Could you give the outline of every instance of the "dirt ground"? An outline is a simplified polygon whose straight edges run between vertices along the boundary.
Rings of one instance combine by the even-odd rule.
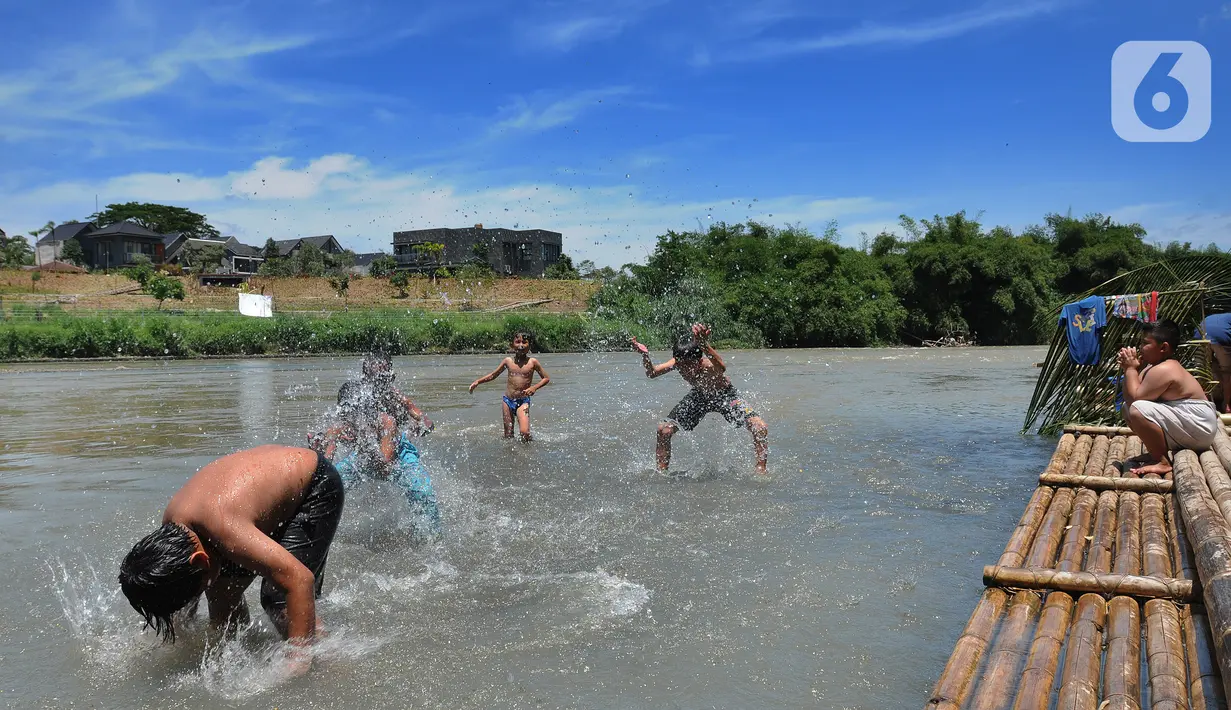
[[[352,277],[345,301],[333,289],[326,278],[314,277],[271,278],[254,276],[249,283],[250,290],[272,296],[275,311],[325,311],[349,309],[397,308],[431,310],[489,310],[532,301],[551,299],[547,303],[521,306],[517,309],[551,312],[576,312],[585,310],[587,300],[598,286],[592,282],[496,278],[464,283],[456,279],[412,278],[406,298],[402,298],[388,280],[369,277]],[[140,292],[137,284],[123,275],[43,273],[37,282],[31,281],[31,271],[0,269],[0,299],[5,307],[14,304],[58,303],[65,310],[137,310],[157,308],[157,300]],[[232,287],[200,286],[195,277],[178,277],[185,285],[186,297],[183,302],[169,301],[162,307],[186,310],[237,310],[237,289]]]

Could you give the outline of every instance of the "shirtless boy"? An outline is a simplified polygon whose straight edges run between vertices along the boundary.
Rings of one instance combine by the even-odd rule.
[[[211,623],[221,627],[232,621],[243,624],[249,617],[243,593],[257,575],[262,576],[261,604],[282,636],[301,647],[313,641],[319,625],[314,602],[320,595],[328,552],[343,509],[344,493],[340,476],[326,458],[309,449],[267,445],[231,454],[202,467],[172,498],[164,511],[162,527],[137,543],[122,561],[119,577],[121,588],[131,604],[164,640],[176,639],[172,616],[205,593]]]
[[[641,353],[646,374],[651,379],[677,369],[692,389],[658,426],[656,456],[657,469],[664,473],[669,467],[671,451],[671,438],[681,428],[687,431],[693,430],[709,412],[718,412],[733,425],[746,427],[752,435],[756,460],[756,472],[766,474],[768,449],[767,426],[763,419],[743,401],[727,376],[725,363],[709,343],[711,329],[703,324],[694,324],[691,329],[691,337],[681,338],[673,348],[673,358],[657,366],[652,363],[647,347],[632,338],[632,344],[635,350]]]
[[[522,440],[527,442],[531,440],[528,412],[533,394],[550,382],[550,378],[536,358],[529,357],[531,338],[528,333],[519,332],[514,335],[511,345],[514,352],[513,356],[504,358],[495,371],[474,381],[469,388],[470,394],[481,384],[493,380],[503,371],[508,370],[507,384],[502,406],[504,438],[513,438],[513,421],[515,416]],[[534,373],[538,373],[540,379],[538,383],[532,384]]]
[[[1139,475],[1153,474],[1164,475],[1173,469],[1166,456],[1170,450],[1184,448],[1203,450],[1210,447],[1220,422],[1213,405],[1198,382],[1174,356],[1181,342],[1181,331],[1174,322],[1165,320],[1151,326],[1144,332],[1139,355],[1135,348],[1122,348],[1118,354],[1119,364],[1124,371],[1124,397],[1129,428],[1141,439],[1146,454],[1123,463],[1124,467]]]

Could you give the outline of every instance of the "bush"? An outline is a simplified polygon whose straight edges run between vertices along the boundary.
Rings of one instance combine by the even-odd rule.
[[[373,260],[369,267],[369,272],[371,276],[379,278],[391,275],[396,270],[397,262],[393,256],[387,255],[381,255]]]
[[[144,285],[143,291],[158,300],[160,311],[164,301],[168,299],[185,300],[185,290],[182,282],[177,279],[159,274],[150,277]]]

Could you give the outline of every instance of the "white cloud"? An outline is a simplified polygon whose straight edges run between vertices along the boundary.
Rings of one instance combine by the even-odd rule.
[[[523,97],[516,97],[511,104],[501,107],[499,112],[503,117],[489,129],[490,136],[522,131],[532,132],[545,130],[572,122],[584,112],[598,107],[604,100],[632,93],[631,87],[616,87],[581,91],[566,97],[548,101],[541,95],[528,100]]]
[[[615,17],[584,17],[550,23],[536,27],[533,32],[526,32],[525,42],[559,51],[569,51],[580,44],[614,37],[622,31],[626,24],[625,20]]]
[[[565,234],[565,250],[575,258],[615,266],[643,259],[652,250],[656,236],[670,230],[702,229],[717,221],[740,222],[755,220],[777,225],[801,223],[819,233],[830,219],[890,217],[899,211],[893,205],[868,197],[820,198],[803,194],[756,198],[728,195],[705,201],[666,202],[643,194],[636,188],[597,185],[587,188],[528,182],[480,187],[465,186],[424,171],[386,172],[353,155],[327,155],[300,165],[284,157],[266,157],[244,170],[214,176],[140,173],[113,177],[96,183],[64,182],[0,194],[0,213],[12,220],[4,228],[21,233],[51,220],[81,219],[93,212],[95,193],[102,204],[134,200],[177,204],[202,212],[223,231],[258,247],[265,239],[331,233],[355,251],[390,250],[393,231],[440,226],[468,226],[479,222],[489,227],[550,229]],[[844,230],[847,243],[858,244],[856,231]]]
[[[1061,5],[1061,0],[1035,0],[1027,3],[987,5],[976,9],[912,23],[893,25],[867,23],[845,30],[802,39],[775,38],[750,43],[744,48],[725,54],[709,49],[698,50],[693,57],[694,64],[707,64],[713,61],[747,61],[873,45],[908,46],[948,39],[989,27],[1027,19],[1053,11]]]

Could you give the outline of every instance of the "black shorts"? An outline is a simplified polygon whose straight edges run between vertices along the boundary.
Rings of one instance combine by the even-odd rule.
[[[694,388],[673,408],[665,421],[676,425],[686,431],[691,431],[701,422],[705,415],[712,412],[719,413],[729,422],[737,426],[746,426],[749,418],[759,415],[746,404],[734,387],[729,387],[717,392],[705,392]]]
[[[315,597],[319,598],[322,590],[323,576],[330,546],[342,514],[344,501],[344,488],[341,476],[330,461],[318,453],[318,463],[300,505],[293,515],[276,529],[270,536],[310,570],[315,578]],[[265,578],[261,588],[261,603],[267,612],[282,611],[286,606],[286,592]],[[256,577],[255,573],[228,561],[220,573],[229,583],[245,587]]]

